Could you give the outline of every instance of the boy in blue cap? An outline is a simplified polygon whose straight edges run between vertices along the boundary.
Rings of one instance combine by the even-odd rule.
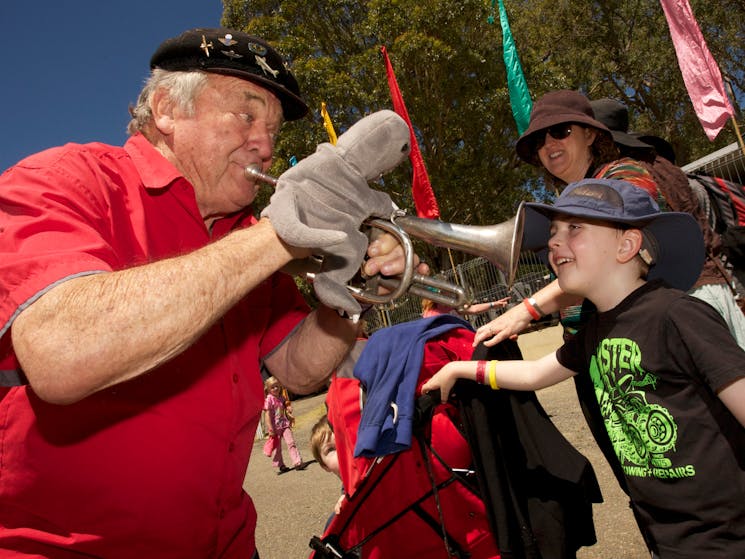
[[[608,458],[620,483],[629,496],[641,530],[654,557],[682,559],[696,557],[745,557],[745,355],[714,308],[684,293],[698,277],[705,254],[700,229],[689,214],[661,211],[647,193],[623,181],[587,179],[569,185],[553,205],[525,203],[525,235],[544,240],[549,250],[549,260],[563,290],[591,300],[599,311],[579,333],[555,352],[535,361],[465,361],[448,363],[422,387],[424,391],[439,390],[444,401],[458,378],[473,380],[496,389],[537,390],[576,376],[588,375],[594,389],[585,393],[580,404],[597,408],[598,425],[589,425]]]

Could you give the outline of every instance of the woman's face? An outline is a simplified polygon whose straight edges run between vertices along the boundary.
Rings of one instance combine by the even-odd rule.
[[[592,153],[590,148],[598,133],[594,128],[584,127],[580,125],[565,123],[537,132],[538,157],[541,163],[550,174],[568,184],[585,178],[592,161]],[[539,145],[543,139],[543,145]]]

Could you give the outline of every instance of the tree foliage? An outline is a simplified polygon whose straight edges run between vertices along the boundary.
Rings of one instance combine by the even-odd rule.
[[[305,120],[286,124],[277,147],[275,174],[285,169],[291,156],[301,158],[313,152],[317,144],[328,140],[320,114],[320,103],[325,101],[338,134],[369,112],[392,107],[380,47],[385,44],[396,73],[444,221],[473,224],[499,223],[512,216],[520,200],[544,196],[537,169],[518,162],[513,149],[518,136],[510,108],[502,50],[501,27],[487,22],[494,5],[490,0],[443,1],[387,0],[354,1],[346,0],[224,0],[223,24],[266,38],[286,56],[312,112]],[[551,90],[561,88],[579,89],[591,98],[614,97],[631,107],[631,130],[650,132],[670,140],[683,164],[736,140],[730,124],[713,144],[706,138],[685,89],[659,0],[504,0],[512,32],[533,99]],[[745,5],[742,0],[690,1],[710,49],[738,100],[745,98],[744,37]],[[403,164],[380,184],[400,206],[414,210],[410,190],[411,169]],[[443,258],[435,250],[424,248],[430,258]]]

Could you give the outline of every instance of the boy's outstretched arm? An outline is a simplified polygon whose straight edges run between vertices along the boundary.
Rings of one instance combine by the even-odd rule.
[[[499,388],[505,388],[515,390],[536,390],[554,385],[575,375],[575,372],[561,365],[556,358],[556,353],[550,353],[537,360],[531,361],[516,360],[508,361],[496,361],[496,383]],[[442,402],[447,401],[453,386],[459,378],[475,381],[478,361],[454,361],[447,364],[422,386],[422,392],[429,392],[435,390],[440,390]],[[488,370],[485,376],[485,384],[489,385],[489,375]]]
[[[717,394],[719,398],[732,413],[742,426],[745,427],[745,378],[741,378],[728,385]]]

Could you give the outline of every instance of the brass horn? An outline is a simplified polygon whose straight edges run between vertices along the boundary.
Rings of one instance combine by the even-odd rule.
[[[524,227],[522,203],[514,217],[499,224],[488,226],[475,226],[453,223],[407,215],[401,211],[396,211],[388,220],[376,218],[366,220],[365,225],[385,231],[395,236],[404,251],[405,267],[401,276],[391,277],[378,276],[367,280],[364,288],[348,285],[351,294],[359,301],[372,304],[382,304],[391,302],[408,292],[460,310],[469,304],[464,288],[449,282],[415,273],[414,268],[414,251],[410,237],[415,237],[435,246],[454,249],[487,259],[506,275],[509,287],[513,284],[517,269]],[[277,179],[262,172],[257,164],[244,168],[246,177],[276,186]],[[391,291],[385,295],[378,295],[377,286],[382,286]]]

